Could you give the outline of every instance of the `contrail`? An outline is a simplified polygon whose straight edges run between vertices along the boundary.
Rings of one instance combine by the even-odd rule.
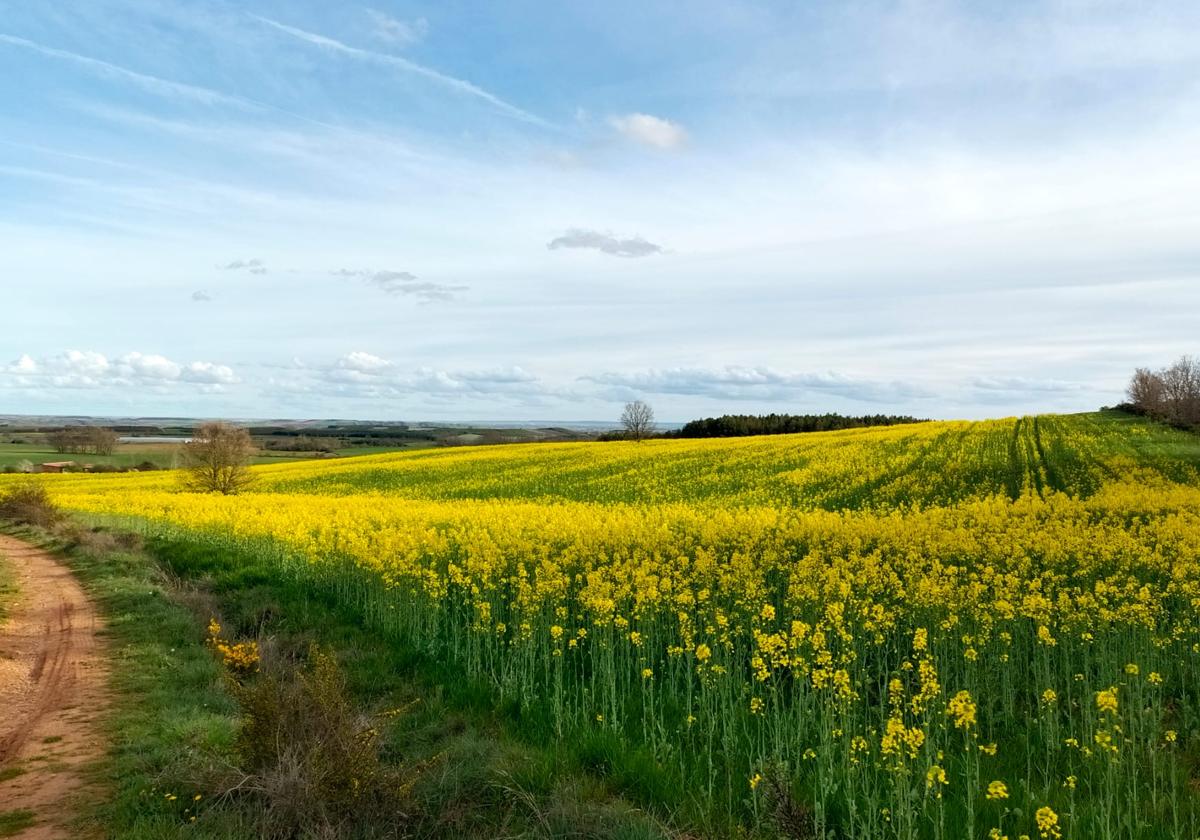
[[[337,131],[345,131],[344,127],[303,115],[275,105],[250,98],[227,94],[207,88],[168,80],[134,71],[118,65],[72,52],[51,47],[20,37],[0,33],[0,42],[32,50],[44,55],[69,61],[92,70],[100,75],[129,81],[153,93],[169,97],[188,99],[210,105],[226,105],[257,112],[275,112],[300,121]]]
[[[46,46],[30,40],[6,34],[0,32],[0,42],[32,50],[48,56],[66,60],[89,68],[102,75],[128,80],[156,94],[189,99],[206,104],[221,104],[254,109],[262,107],[259,103],[206,88],[168,80],[130,70],[121,66],[68,51]]]
[[[552,124],[541,118],[504,100],[468,81],[447,75],[433,69],[401,57],[353,47],[335,39],[287,25],[259,15],[250,15],[255,19],[278,30],[311,44],[365,60],[383,63],[422,77],[448,88],[483,100],[513,117],[547,128],[554,128]]]

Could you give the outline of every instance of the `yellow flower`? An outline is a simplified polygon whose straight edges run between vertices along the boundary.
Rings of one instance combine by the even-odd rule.
[[[1035,820],[1041,837],[1045,840],[1056,840],[1062,836],[1057,814],[1048,806],[1043,806],[1036,811]]]
[[[1161,675],[1157,672],[1150,672],[1146,680],[1152,685],[1157,686],[1163,684],[1163,679]]]
[[[756,789],[761,782],[763,778],[760,773],[756,773],[749,778],[749,786],[752,791]]]
[[[711,648],[706,644],[700,643],[695,649],[695,655],[697,660],[702,663],[710,659],[712,654]]]
[[[1058,696],[1055,690],[1051,688],[1047,688],[1042,695],[1042,702],[1047,705],[1054,704],[1057,700]]]
[[[928,770],[926,774],[926,783],[927,789],[931,789],[938,785],[938,795],[941,796],[940,788],[948,783],[945,771],[940,765],[932,765]]]
[[[988,800],[1000,800],[1007,799],[1009,795],[1007,787],[1003,781],[997,780],[989,782],[986,795]]]
[[[946,713],[953,718],[955,727],[961,729],[968,730],[975,725],[977,708],[969,692],[961,689],[949,702]]]
[[[1097,708],[1100,712],[1115,715],[1118,711],[1117,687],[1111,687],[1110,688],[1096,693],[1096,704]]]

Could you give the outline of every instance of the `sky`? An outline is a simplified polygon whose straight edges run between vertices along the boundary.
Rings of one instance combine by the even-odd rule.
[[[1013,2],[550,2],[211,0],[0,0],[0,413],[516,421],[615,420],[626,400],[645,399],[666,422],[727,413],[901,413],[949,419],[1087,410],[1119,402],[1131,370],[1200,351],[1200,5],[1192,0]]]

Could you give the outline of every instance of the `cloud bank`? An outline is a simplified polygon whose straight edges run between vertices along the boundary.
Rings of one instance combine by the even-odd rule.
[[[899,403],[934,396],[930,391],[914,384],[896,381],[880,381],[851,377],[836,373],[806,373],[779,371],[768,367],[744,367],[731,366],[723,368],[678,368],[632,373],[608,372],[581,378],[585,381],[606,387],[611,397],[622,398],[653,394],[698,397],[722,400],[777,402],[792,401],[815,395],[834,396],[857,401],[881,403]]]
[[[19,387],[45,387],[71,389],[157,387],[191,384],[215,391],[240,381],[230,366],[204,361],[180,363],[158,354],[150,354],[134,351],[111,359],[95,351],[70,350],[59,354],[37,359],[25,354],[0,370],[11,385]]]

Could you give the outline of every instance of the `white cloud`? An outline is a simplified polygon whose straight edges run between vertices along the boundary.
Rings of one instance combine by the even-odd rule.
[[[881,381],[851,377],[836,373],[802,373],[781,371],[766,367],[744,367],[731,366],[719,369],[678,368],[632,373],[607,372],[581,379],[609,388],[612,396],[623,399],[627,395],[656,394],[701,397],[726,400],[755,400],[767,402],[796,400],[801,395],[819,394],[866,402],[901,402],[933,396],[929,390],[914,384],[896,381]]]
[[[98,352],[72,350],[37,360],[27,354],[0,370],[0,383],[22,387],[42,387],[73,389],[147,387],[152,388],[169,387],[184,383],[206,386],[219,386],[238,383],[238,379],[229,366],[200,361],[181,364],[161,355],[138,352],[129,352],[112,359]]]
[[[659,149],[674,149],[680,147],[687,141],[688,135],[683,127],[670,120],[643,113],[632,113],[610,118],[610,124],[627,138],[639,143]]]
[[[160,355],[154,354],[143,354],[139,352],[132,352],[118,358],[113,368],[120,375],[137,379],[152,380],[175,380],[179,378],[182,370],[181,366]]]
[[[211,302],[212,298],[208,293],[202,290],[196,290],[191,296],[191,300],[194,302]]]
[[[392,368],[393,364],[388,360],[363,351],[354,351],[342,357],[335,363],[335,368],[351,370],[374,375],[378,375]]]
[[[551,250],[565,249],[585,249],[596,250],[609,255],[630,258],[638,258],[663,253],[663,247],[638,236],[627,238],[619,238],[609,233],[585,229],[573,228],[548,243],[547,248]]]
[[[429,24],[426,18],[420,17],[410,20],[397,19],[375,9],[366,9],[367,13],[374,25],[374,35],[380,39],[401,46],[409,46],[423,40],[429,32]]]
[[[206,362],[191,362],[182,369],[180,378],[184,381],[202,384],[217,385],[235,384],[239,381],[230,367]]]
[[[38,368],[37,364],[29,355],[23,355],[15,362],[9,366],[9,371],[16,374],[33,374],[37,372]]]
[[[405,369],[393,361],[364,351],[355,351],[342,356],[329,365],[305,369],[307,377],[288,383],[287,387],[307,392],[359,399],[431,398],[444,401],[459,397],[467,399],[500,397],[523,403],[538,401],[549,396],[562,395],[542,383],[536,375],[518,366],[456,371],[424,366]]]
[[[505,368],[498,368],[476,371],[461,371],[456,374],[457,378],[467,382],[510,383],[520,383],[537,381],[537,377],[519,366],[513,366]]]

